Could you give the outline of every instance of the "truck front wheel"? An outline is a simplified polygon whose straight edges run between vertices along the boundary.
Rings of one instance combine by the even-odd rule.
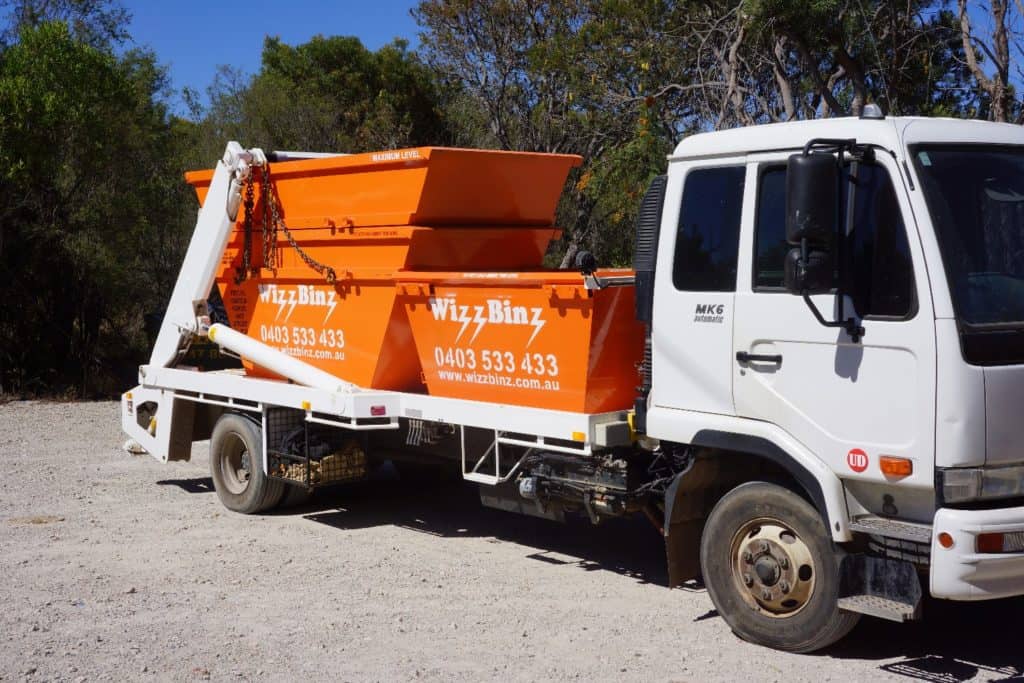
[[[701,564],[705,583],[714,606],[736,634],[745,640],[777,649],[795,652],[809,652],[823,648],[845,636],[858,623],[859,615],[839,610],[839,565],[843,551],[834,545],[818,512],[802,497],[778,485],[764,482],[750,482],[733,489],[718,502],[708,519],[701,541]]]
[[[272,480],[264,473],[262,465],[262,445],[261,430],[254,420],[234,413],[226,413],[219,418],[212,433],[210,447],[210,467],[214,486],[220,500],[228,509],[245,514],[251,514],[271,509],[279,503],[284,492],[282,482]]]

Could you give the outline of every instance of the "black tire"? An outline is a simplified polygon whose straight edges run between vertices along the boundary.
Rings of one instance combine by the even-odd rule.
[[[212,433],[210,448],[210,468],[215,489],[223,505],[230,510],[245,514],[252,514],[268,510],[277,505],[284,493],[284,483],[269,479],[262,469],[262,447],[261,428],[254,420],[238,414],[226,413],[219,418]]]
[[[300,506],[308,503],[314,496],[316,490],[304,488],[303,486],[291,485],[286,484],[282,499],[278,505],[279,509],[286,509]]]
[[[839,566],[844,553],[832,540],[818,512],[802,497],[779,485],[763,482],[750,482],[733,489],[717,503],[707,521],[701,540],[701,566],[706,587],[716,609],[738,636],[750,642],[781,650],[803,653],[819,650],[841,639],[856,625],[861,615],[842,611],[838,607],[840,577]]]

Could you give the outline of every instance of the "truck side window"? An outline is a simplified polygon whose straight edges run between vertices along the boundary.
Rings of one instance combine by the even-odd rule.
[[[905,317],[911,314],[915,301],[914,297],[912,264],[906,232],[892,183],[886,170],[879,165],[863,164],[858,168],[854,203],[853,233],[847,240],[852,266],[847,271],[850,275],[850,282],[847,288],[852,294],[856,309],[862,316]]]
[[[841,246],[849,265],[846,269],[849,279],[846,290],[852,295],[857,312],[864,317],[905,317],[911,314],[914,305],[913,272],[906,232],[892,183],[884,168],[875,164],[860,164],[856,171],[853,214],[853,232]],[[755,262],[753,283],[755,289],[783,289],[783,258],[790,247],[785,240],[785,166],[768,168],[760,175],[755,238]],[[849,184],[844,183],[842,216],[849,196]]]
[[[735,291],[739,233],[745,174],[744,166],[699,169],[690,171],[685,180],[677,235],[673,269],[673,283],[677,289],[688,291]]]
[[[759,193],[757,202],[755,268],[753,283],[755,289],[769,288],[782,289],[784,285],[783,267],[785,255],[791,247],[786,240],[785,231],[785,196],[786,166],[776,166],[768,169],[761,174],[759,181]]]

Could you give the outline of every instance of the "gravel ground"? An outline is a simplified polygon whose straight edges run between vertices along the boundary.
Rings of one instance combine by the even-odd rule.
[[[20,402],[0,405],[0,461],[8,475],[0,490],[0,680],[481,680],[628,680],[647,681],[921,679],[930,681],[999,680],[1024,676],[1024,650],[1019,636],[1024,600],[969,605],[926,603],[926,621],[903,626],[866,618],[848,639],[821,654],[803,656],[778,653],[739,641],[730,632],[701,589],[668,591],[658,535],[640,520],[594,528],[583,522],[561,525],[479,508],[473,489],[459,486],[425,492],[409,483],[384,479],[342,489],[287,514],[245,517],[223,510],[212,489],[205,443],[196,446],[192,462],[166,464],[122,453],[117,404]]]

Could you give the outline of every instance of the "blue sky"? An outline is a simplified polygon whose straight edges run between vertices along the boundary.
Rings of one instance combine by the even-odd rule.
[[[318,34],[358,36],[369,49],[376,49],[397,37],[405,38],[415,47],[418,29],[408,11],[418,3],[411,0],[334,0],[289,0],[282,2],[223,0],[125,0],[124,4],[132,14],[131,34],[136,45],[149,47],[155,50],[158,60],[169,68],[173,88],[178,92],[184,87],[192,87],[203,93],[212,80],[218,66],[227,64],[251,74],[258,70],[263,39],[267,35],[278,35],[288,44],[299,44]],[[176,92],[173,103],[181,114],[181,101]]]

